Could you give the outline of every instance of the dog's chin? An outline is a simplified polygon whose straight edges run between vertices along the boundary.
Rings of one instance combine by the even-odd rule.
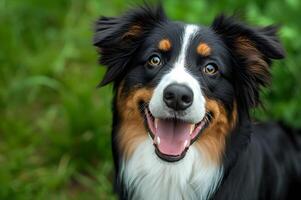
[[[184,121],[179,118],[161,119],[163,118],[155,118],[147,107],[146,107],[144,111],[145,119],[145,125],[150,135],[153,140],[155,151],[158,157],[165,161],[171,162],[175,162],[180,160],[184,158],[188,149],[198,138],[210,122],[210,113],[206,113],[202,120],[198,123],[194,124]]]

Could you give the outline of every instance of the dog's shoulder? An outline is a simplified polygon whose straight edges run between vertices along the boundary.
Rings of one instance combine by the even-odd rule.
[[[301,195],[301,181],[301,135],[298,134],[299,130],[289,128],[281,123],[277,122],[267,122],[263,123],[253,123],[251,126],[250,140],[246,148],[240,152],[237,160],[229,172],[225,172],[225,176],[220,188],[217,192],[214,199],[287,199],[293,199],[292,197]]]

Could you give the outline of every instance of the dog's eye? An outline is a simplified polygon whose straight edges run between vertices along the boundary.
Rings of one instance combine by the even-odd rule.
[[[153,68],[157,67],[161,65],[161,58],[157,55],[152,55],[148,60],[148,66],[152,67]]]
[[[207,64],[203,69],[204,73],[210,75],[215,75],[218,71],[218,67],[214,64]]]

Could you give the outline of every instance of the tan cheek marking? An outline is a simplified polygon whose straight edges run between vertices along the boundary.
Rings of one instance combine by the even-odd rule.
[[[226,137],[231,131],[234,127],[236,123],[237,110],[236,109],[236,105],[235,103],[232,115],[232,119],[228,119],[226,110],[221,104],[214,100],[206,99],[206,110],[212,112],[214,117],[211,121],[210,125],[206,128],[197,141],[197,147],[201,149],[205,154],[207,156],[207,160],[211,160],[213,163],[220,164],[225,147],[225,143]]]
[[[164,39],[160,41],[158,45],[158,48],[163,51],[169,51],[170,50],[172,45],[171,44],[171,43],[169,39]]]
[[[126,160],[129,158],[140,143],[148,137],[147,132],[144,125],[144,120],[139,109],[139,102],[143,101],[145,102],[149,102],[153,92],[153,88],[141,88],[137,89],[137,88],[133,89],[128,93],[124,95],[121,91],[123,87],[120,87],[118,91],[117,103],[117,107],[121,122],[119,128],[117,137],[118,137],[119,148]]]
[[[138,25],[133,25],[129,28],[129,32],[128,30],[122,37],[124,39],[128,39],[140,36],[141,35],[143,30],[142,31],[142,27]]]
[[[205,43],[200,43],[197,48],[197,53],[203,56],[209,56],[211,53],[211,48]]]

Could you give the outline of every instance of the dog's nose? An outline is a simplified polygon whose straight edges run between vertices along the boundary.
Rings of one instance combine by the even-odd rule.
[[[188,87],[184,85],[178,84],[171,84],[164,89],[163,94],[163,99],[167,106],[175,110],[184,110],[188,108],[192,104],[193,100],[193,94],[192,90]]]

